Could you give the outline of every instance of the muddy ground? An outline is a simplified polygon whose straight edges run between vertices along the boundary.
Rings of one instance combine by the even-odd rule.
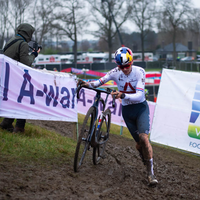
[[[57,165],[56,160],[50,165],[44,166],[24,163],[18,164],[10,163],[0,159],[0,199],[39,200],[39,199],[60,200],[97,200],[101,199],[110,200],[138,200],[142,199],[146,200],[185,199],[189,200],[200,199],[200,157],[190,155],[153,145],[154,155],[154,170],[159,183],[156,187],[149,187],[147,183],[146,170],[140,159],[136,150],[134,141],[117,135],[111,135],[107,146],[106,157],[101,164],[94,166],[92,163],[92,156],[88,154],[89,158],[86,165],[78,173],[74,173],[73,168],[73,160]],[[73,138],[73,127],[70,123],[62,122],[55,122],[37,121],[37,124],[48,129],[55,130],[61,134]],[[35,121],[28,121],[34,124]]]

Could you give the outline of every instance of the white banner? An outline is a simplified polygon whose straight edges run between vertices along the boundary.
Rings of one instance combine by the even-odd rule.
[[[199,116],[200,110],[200,73],[192,73],[180,71],[175,70],[163,69],[160,87],[159,86],[159,90],[154,116],[151,133],[150,140],[154,142],[166,145],[188,151],[200,154],[200,120]]]
[[[68,74],[69,73],[64,73],[34,69],[20,63],[3,55],[0,55],[0,117],[42,120],[67,121],[77,122],[77,112],[85,115],[90,107],[93,103],[96,94],[93,90],[82,89],[78,103],[78,105],[74,94],[76,87],[75,77]],[[116,105],[114,109],[112,106],[112,98],[110,94],[108,98],[107,107],[111,108],[112,116],[111,115],[112,123],[121,126],[126,126],[122,116],[122,106],[119,100],[116,100]],[[154,102],[148,102],[150,110],[150,125],[153,119],[155,104]],[[105,99],[106,94],[102,92],[102,98]],[[99,110],[101,110],[101,105]]]
[[[86,114],[90,106],[92,106],[94,101],[94,98],[96,94],[96,92],[92,90],[86,89],[85,88],[80,91],[80,99],[78,99],[78,112],[82,114]],[[106,108],[104,109],[110,108],[112,114],[111,117],[111,123],[121,126],[126,126],[122,116],[122,106],[119,100],[116,100],[115,103],[115,108],[112,107],[112,99],[111,95],[109,95]],[[154,113],[155,103],[153,102],[148,102],[149,107],[150,111],[150,126],[152,123]],[[105,93],[102,93],[102,98],[105,99],[106,95]],[[99,114],[102,109],[100,105]]]
[[[52,71],[34,69],[20,63],[1,54],[0,55],[0,116],[3,117],[23,119],[49,120],[60,121],[66,121],[77,122],[77,106],[76,99],[74,94],[76,87],[75,77],[65,73],[56,72]]]

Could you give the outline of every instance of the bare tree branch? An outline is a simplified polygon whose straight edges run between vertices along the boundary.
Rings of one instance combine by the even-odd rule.
[[[71,39],[74,43],[73,52],[74,50],[74,62],[77,63],[77,38],[78,34],[82,34],[87,26],[88,24],[88,17],[86,12],[85,14],[83,3],[82,4],[80,0],[63,0],[61,4],[62,10],[62,12],[58,12],[60,13],[56,15],[56,18],[57,22],[53,24],[53,27],[57,28],[63,35],[67,35],[67,37]]]
[[[150,31],[153,29],[154,22],[153,21],[156,14],[156,0],[134,0],[132,4],[132,9],[131,18],[134,22],[138,28],[140,32],[141,43],[142,55],[142,59],[144,62],[144,42],[145,38],[149,32]]]
[[[186,25],[187,21],[188,18],[191,13],[191,0],[161,0],[163,11],[162,10],[162,15],[160,18],[161,22],[160,25],[161,30],[169,31],[172,32],[173,51],[173,60],[175,63],[176,59],[176,41],[177,33],[178,29],[182,28]]]
[[[96,31],[91,31],[91,33],[95,36],[100,38],[105,41],[108,45],[109,57],[109,62],[113,61],[112,60],[113,44],[115,42],[114,39],[118,31],[122,25],[127,19],[129,15],[130,9],[129,5],[129,1],[119,0],[118,1],[112,0],[105,0],[103,4],[101,0],[87,0],[90,4],[93,18],[92,21],[94,23],[98,26],[98,30]]]

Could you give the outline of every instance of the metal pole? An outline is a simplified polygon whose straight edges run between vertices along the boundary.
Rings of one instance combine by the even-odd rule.
[[[123,126],[121,126],[120,131],[120,135],[124,134],[123,133]]]

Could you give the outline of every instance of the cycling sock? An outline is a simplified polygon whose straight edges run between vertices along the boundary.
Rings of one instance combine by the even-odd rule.
[[[153,164],[153,158],[150,159],[151,170],[151,174],[154,175]]]
[[[146,162],[147,166],[147,171],[148,175],[154,175],[153,164],[153,158],[152,158]]]

